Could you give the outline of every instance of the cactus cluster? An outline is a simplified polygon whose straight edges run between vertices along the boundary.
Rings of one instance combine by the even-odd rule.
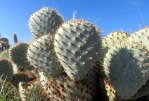
[[[4,51],[0,53],[0,75],[9,82],[15,86],[20,94],[20,99],[23,101],[100,101],[98,100],[107,101],[127,101],[141,99],[141,97],[148,96],[149,92],[149,51],[148,41],[149,35],[149,27],[147,27],[129,35],[127,32],[117,31],[110,32],[106,37],[102,37],[100,29],[95,25],[88,21],[81,19],[71,19],[67,21],[64,21],[60,14],[56,10],[46,7],[44,7],[39,10],[31,15],[29,19],[29,26],[30,30],[34,37],[33,41],[27,43],[19,42],[18,41],[15,33],[14,36],[15,45]]]
[[[74,19],[64,22],[57,22],[56,18],[63,19],[58,17],[60,17],[58,13],[53,15],[53,13],[47,13],[49,14],[47,18],[47,19],[51,20],[50,23],[52,23],[44,28],[50,28],[49,27],[53,29],[48,31],[50,32],[45,32],[41,34],[40,33],[35,33],[34,28],[35,29],[41,28],[39,26],[43,26],[39,24],[36,26],[29,26],[32,33],[37,35],[33,41],[29,45],[27,53],[27,57],[31,64],[38,70],[40,81],[47,94],[50,98],[52,101],[54,100],[59,101],[57,100],[62,100],[71,101],[69,100],[91,101],[95,98],[96,92],[96,79],[95,81],[96,76],[94,76],[93,64],[97,61],[98,54],[101,47],[101,38],[99,29],[96,26],[89,22],[81,19]],[[29,25],[34,25],[33,21],[31,20],[35,19],[33,15],[37,13],[43,11],[48,8],[43,8],[31,15]],[[51,17],[51,16],[55,17],[55,21]],[[41,16],[43,15],[39,16],[38,14],[39,21]],[[59,25],[59,26],[55,24],[56,23],[60,24]],[[81,95],[82,91],[83,89],[83,95]],[[39,37],[37,39],[37,36],[41,36]],[[55,12],[57,11],[52,11]]]

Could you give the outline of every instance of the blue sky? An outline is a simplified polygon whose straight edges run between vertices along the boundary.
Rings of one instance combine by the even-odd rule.
[[[11,46],[13,43],[12,37],[14,32],[16,32],[18,37],[18,40],[22,42],[30,41],[33,39],[32,35],[29,30],[28,25],[28,21],[31,14],[44,6],[56,8],[58,12],[62,15],[65,21],[72,19],[73,15],[74,10],[75,11],[77,12],[75,17],[77,18],[81,18],[89,21],[95,24],[99,27],[102,32],[101,35],[104,36],[108,34],[110,32],[116,30],[121,30],[125,31],[129,33],[133,32],[137,30],[142,26],[148,26],[149,24],[149,12],[148,14],[149,8],[149,0],[35,0],[0,0],[0,32],[2,37],[7,37],[10,41]]]

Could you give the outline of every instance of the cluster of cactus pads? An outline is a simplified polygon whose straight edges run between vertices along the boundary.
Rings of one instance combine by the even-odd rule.
[[[12,47],[1,52],[0,55],[0,75],[2,75],[1,79],[11,84],[18,89],[17,90],[19,96],[18,101],[21,99],[23,101],[101,101],[126,101],[146,99],[148,98],[149,90],[149,46],[149,27],[146,27],[132,34],[120,31],[114,31],[109,34],[105,37],[102,37],[100,29],[95,25],[90,22],[86,21],[82,19],[72,19],[68,21],[64,22],[63,18],[53,8],[43,7],[38,11],[32,14],[29,20],[29,26],[30,30],[34,37],[33,41],[26,43],[22,42],[18,42],[15,34],[14,39],[16,44]]]

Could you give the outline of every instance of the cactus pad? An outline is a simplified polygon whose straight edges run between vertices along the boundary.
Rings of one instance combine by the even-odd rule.
[[[131,43],[126,43],[117,45],[111,48],[106,55],[104,61],[103,65],[105,72],[109,79],[112,85],[115,89],[118,95],[123,99],[129,99],[133,97],[141,87],[142,86],[143,86],[148,79],[149,77],[149,69],[148,65],[149,61],[149,52],[148,54],[147,49],[144,48],[140,45],[136,43],[133,43],[129,42]]]
[[[29,20],[29,27],[31,32],[34,36],[38,38],[45,34],[48,34],[50,31],[50,34],[55,34],[55,33],[57,29],[63,22],[63,21],[60,15],[53,9],[47,7],[43,7],[43,8],[36,12],[32,14]]]
[[[59,60],[63,66],[65,70],[65,71],[70,78],[74,80],[81,80],[87,74],[89,70],[91,70],[93,63],[96,59],[95,57],[97,56],[98,52],[101,47],[100,33],[96,26],[86,21],[77,19],[73,19],[63,24],[62,25],[58,30],[55,36],[55,39],[54,44],[56,53]]]
[[[30,65],[29,61],[27,59],[27,51],[29,44],[25,43],[17,43],[16,45],[10,48],[10,58],[19,68],[20,70],[24,69],[22,70],[26,69],[24,70],[30,69],[34,68],[32,67],[34,66]]]
[[[63,72],[63,68],[58,60],[56,56],[56,54],[54,50],[53,41],[53,36],[49,35],[46,35],[42,36],[42,37],[35,40],[31,43],[28,49],[27,56],[28,59],[32,65],[34,65],[35,68],[37,68],[42,71],[49,75],[54,76],[56,76],[62,73]]]

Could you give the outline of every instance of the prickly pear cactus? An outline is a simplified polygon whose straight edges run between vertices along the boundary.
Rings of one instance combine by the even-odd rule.
[[[56,54],[59,60],[63,66],[68,76],[73,80],[79,80],[83,79],[88,72],[89,71],[91,70],[93,64],[96,60],[97,55],[99,50],[101,47],[100,31],[97,28],[97,27],[90,23],[86,21],[77,19],[72,19],[74,20],[71,20],[62,24],[55,35],[54,45],[55,47]]]
[[[149,44],[149,26],[136,32],[130,36],[126,32],[116,31],[112,32],[104,38],[101,38],[100,34],[100,30],[94,25],[87,21],[78,19],[73,19],[68,21],[64,23],[61,15],[56,12],[56,10],[47,7],[43,7],[43,8],[32,14],[29,20],[29,27],[31,32],[35,38],[31,43],[18,43],[16,34],[14,34],[14,41],[16,44],[8,50],[9,46],[9,40],[6,38],[0,38],[0,43],[1,47],[0,52],[0,88],[4,88],[1,84],[1,79],[5,79],[13,84],[13,86],[18,87],[20,95],[22,101],[100,101],[123,101],[134,100],[145,95],[149,94]],[[7,91],[6,94],[0,91],[0,100],[2,99],[1,94],[3,94],[5,98],[9,98],[9,92],[10,90],[5,87]],[[18,101],[21,99],[17,99],[14,101]],[[95,72],[96,67],[98,71]]]
[[[109,50],[105,57],[103,65],[105,73],[109,79],[110,81],[110,82],[115,89],[117,93],[120,98],[125,99],[131,99],[144,84],[145,84],[149,77],[149,65],[148,67],[149,59],[149,54],[146,48],[145,48],[139,44],[135,43],[127,43],[129,42],[121,44],[120,44],[113,47]]]
[[[6,81],[11,81],[13,78],[14,70],[13,72],[13,67],[11,61],[5,59],[1,59],[3,60],[0,60],[0,76],[2,76],[1,80],[2,79],[5,80],[6,78]]]
[[[34,68],[32,67],[34,66],[30,65],[29,61],[27,59],[27,51],[29,44],[27,43],[17,43],[15,46],[11,47],[9,51],[10,53],[10,58],[16,65],[17,63],[17,67],[18,66],[20,70],[26,70]]]
[[[96,101],[96,96],[95,98],[96,92],[96,80],[95,82],[96,77],[95,77],[94,73],[91,73],[89,74],[85,76],[87,77],[82,80],[78,82],[79,81],[74,81],[69,78],[69,77],[65,75],[61,75],[60,77],[54,78],[50,77],[46,77],[43,72],[40,72],[40,79],[41,83],[46,91],[51,100],[52,101]]]
[[[102,38],[102,49],[99,51],[101,51],[99,59],[101,61],[103,61],[105,55],[109,49],[117,44],[119,44],[127,40],[129,36],[126,32],[118,31],[114,31],[110,33],[106,36],[107,37]]]
[[[57,29],[63,22],[63,20],[61,16],[53,9],[47,7],[43,7],[43,8],[36,12],[32,14],[29,20],[29,27],[32,34],[37,38],[41,37],[42,35],[47,34],[50,32],[50,34],[55,34],[55,33]]]
[[[147,28],[140,29],[140,30],[135,32],[129,37],[128,41],[131,41],[136,42],[140,44],[141,44],[147,48],[148,51],[149,49],[149,43],[148,45],[149,41],[149,27],[145,27]]]
[[[29,46],[27,53],[27,57],[31,64],[34,65],[35,68],[39,69],[39,70],[44,72],[48,75],[53,76],[57,76],[64,72],[63,68],[57,58],[56,54],[54,50],[53,40],[53,36],[52,36],[48,34],[49,35],[45,35],[40,38],[37,39],[32,42]]]

